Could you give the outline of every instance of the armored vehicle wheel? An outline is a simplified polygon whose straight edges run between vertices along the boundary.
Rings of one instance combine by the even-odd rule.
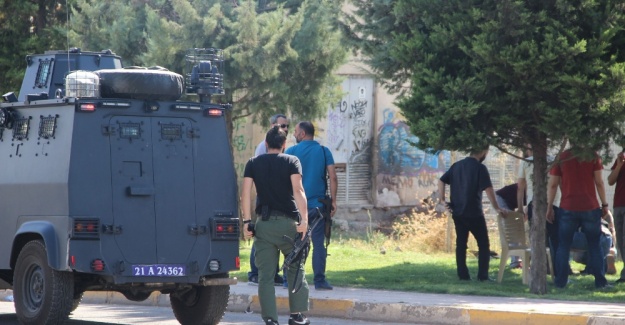
[[[128,300],[140,302],[145,300],[148,299],[151,294],[151,292],[139,291],[135,292],[131,291],[121,291],[121,292]]]
[[[224,286],[194,286],[191,290],[184,292],[170,294],[170,302],[176,319],[183,325],[209,325],[218,324],[225,312],[228,302],[230,287],[226,285]]]
[[[45,245],[39,240],[28,242],[19,254],[16,264],[14,275],[14,303],[17,316],[21,324],[30,324],[34,325],[45,324],[61,324],[68,318],[73,302],[73,279],[71,273],[53,270],[48,264]]]
[[[75,311],[78,307],[82,299],[84,293],[83,292],[79,292],[74,294],[72,305],[70,312],[71,312]]]

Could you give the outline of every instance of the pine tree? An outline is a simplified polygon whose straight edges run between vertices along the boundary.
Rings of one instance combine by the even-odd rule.
[[[2,78],[0,78],[0,90],[4,92],[13,91],[17,94],[22,81],[26,62],[25,58],[27,54],[39,53],[52,48],[64,47],[66,43],[65,25],[67,14],[67,8],[60,2],[49,0],[30,0],[18,1],[0,0],[0,71],[2,71]]]
[[[625,1],[543,1],[490,0],[484,1],[450,0],[373,0],[354,2],[358,10],[347,21],[346,30],[373,67],[388,80],[390,89],[398,91],[409,81],[409,92],[397,103],[414,133],[419,139],[418,147],[463,151],[488,143],[510,153],[530,143],[534,153],[534,221],[531,228],[533,259],[539,262],[545,260],[545,228],[547,161],[548,150],[562,147],[567,140],[586,149],[581,156],[602,149],[609,153],[609,141],[623,136],[625,69],[622,45],[625,40],[623,30]],[[546,267],[544,263],[532,263],[530,291],[539,294],[546,294]]]
[[[185,51],[190,48],[222,48],[226,57],[226,97],[219,100],[233,103],[233,118],[250,116],[256,121],[266,125],[268,117],[278,112],[285,112],[303,119],[312,119],[321,115],[329,105],[340,97],[337,91],[340,81],[332,73],[345,60],[346,50],[341,43],[341,34],[338,28],[338,15],[342,1],[317,0],[295,1],[268,1],[262,9],[257,6],[258,1],[180,0],[152,0],[146,1],[122,0],[113,1],[77,0],[72,15],[72,40],[86,48],[109,48],[124,58],[126,64],[147,66],[160,65],[179,73],[183,73]]]

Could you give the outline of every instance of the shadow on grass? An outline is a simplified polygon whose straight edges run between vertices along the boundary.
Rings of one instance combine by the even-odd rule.
[[[559,289],[554,286],[551,276],[547,277],[547,295],[538,295],[530,293],[528,286],[522,284],[521,269],[506,269],[501,283],[487,281],[481,282],[476,280],[477,262],[468,261],[468,265],[473,278],[471,281],[462,281],[457,278],[455,264],[445,264],[424,262],[419,264],[406,262],[384,267],[371,269],[357,269],[346,271],[327,271],[327,277],[331,283],[338,286],[415,292],[469,295],[512,297],[541,298],[561,300],[609,302],[621,302],[625,300],[624,284],[610,289],[599,290],[594,288],[594,278],[590,276],[570,276],[571,282],[566,289]],[[496,280],[498,269],[498,260],[492,260],[489,274]],[[616,280],[615,276],[607,276],[610,283]],[[312,282],[312,275],[308,274],[307,279]]]
[[[347,287],[390,290],[412,292],[509,297],[539,298],[574,301],[619,302],[625,301],[625,284],[616,285],[613,289],[595,290],[593,276],[570,276],[572,283],[565,289],[559,289],[554,286],[551,277],[547,277],[547,292],[544,296],[529,293],[529,287],[522,284],[521,270],[506,268],[502,283],[477,281],[477,259],[469,254],[466,259],[473,281],[460,281],[457,276],[454,254],[432,254],[390,251],[383,255],[377,255],[369,248],[360,247],[356,249],[338,245],[333,248],[332,253],[328,258],[326,276],[331,284],[340,287]],[[247,281],[247,273],[249,269],[249,248],[244,246],[240,251],[242,270],[232,273],[242,281]],[[491,259],[489,273],[492,278],[496,280],[500,259]],[[314,283],[310,255],[306,265],[307,282]],[[613,283],[619,277],[616,275],[607,275],[608,283]],[[573,269],[582,269],[583,265],[572,263]],[[623,262],[616,262],[619,271],[623,266]]]

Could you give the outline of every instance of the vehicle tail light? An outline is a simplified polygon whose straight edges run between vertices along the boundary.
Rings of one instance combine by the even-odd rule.
[[[96,104],[94,103],[80,103],[79,108],[80,111],[91,112],[95,111],[96,109]]]
[[[236,225],[230,224],[218,224],[217,223],[216,228],[217,233],[222,233],[229,234],[236,233],[238,229],[239,228],[234,226]]]
[[[239,222],[238,218],[211,218],[211,234],[213,240],[238,240],[239,236]]]
[[[223,110],[219,109],[211,108],[212,109],[207,109],[205,114],[208,116],[217,117],[219,117],[223,115]]]
[[[93,271],[100,272],[104,271],[105,267],[105,264],[103,260],[99,259],[96,259],[91,262],[91,268]]]
[[[77,218],[74,221],[72,236],[73,238],[90,239],[95,239],[99,238],[99,232],[100,228],[99,219]]]
[[[235,259],[235,267],[238,269],[240,269],[240,258],[238,255]]]

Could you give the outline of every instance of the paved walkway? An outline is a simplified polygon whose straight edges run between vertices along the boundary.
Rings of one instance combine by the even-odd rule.
[[[579,324],[608,325],[625,324],[625,304],[615,304],[561,301],[540,299],[489,297],[415,293],[379,290],[344,288],[335,287],[333,291],[318,291],[310,289],[310,314],[312,322],[315,315],[359,319],[374,321],[457,325],[468,324],[486,325],[491,324],[501,325],[514,324],[559,324],[566,325]],[[229,309],[233,311],[245,310],[257,312],[261,309],[258,304],[257,287],[241,283],[231,287],[231,300]],[[288,312],[287,290],[276,286],[279,308],[283,314]]]
[[[317,291],[311,288],[310,297],[310,310],[308,314],[314,323],[314,316],[323,316],[374,321],[400,323],[444,324],[457,325],[469,324],[490,325],[551,324],[574,325],[578,324],[607,325],[625,324],[625,304],[576,302],[540,299],[489,297],[415,293],[379,290],[344,288],[335,287],[333,291]],[[230,300],[228,310],[236,312],[260,312],[256,286],[251,286],[246,283],[240,283],[231,287]],[[83,299],[83,303],[137,304],[116,293],[107,293],[87,292]],[[286,289],[275,287],[280,314],[288,313],[288,294]],[[141,304],[148,305],[169,306],[168,295],[154,294]],[[6,300],[11,295],[11,291],[0,291],[0,300]]]

